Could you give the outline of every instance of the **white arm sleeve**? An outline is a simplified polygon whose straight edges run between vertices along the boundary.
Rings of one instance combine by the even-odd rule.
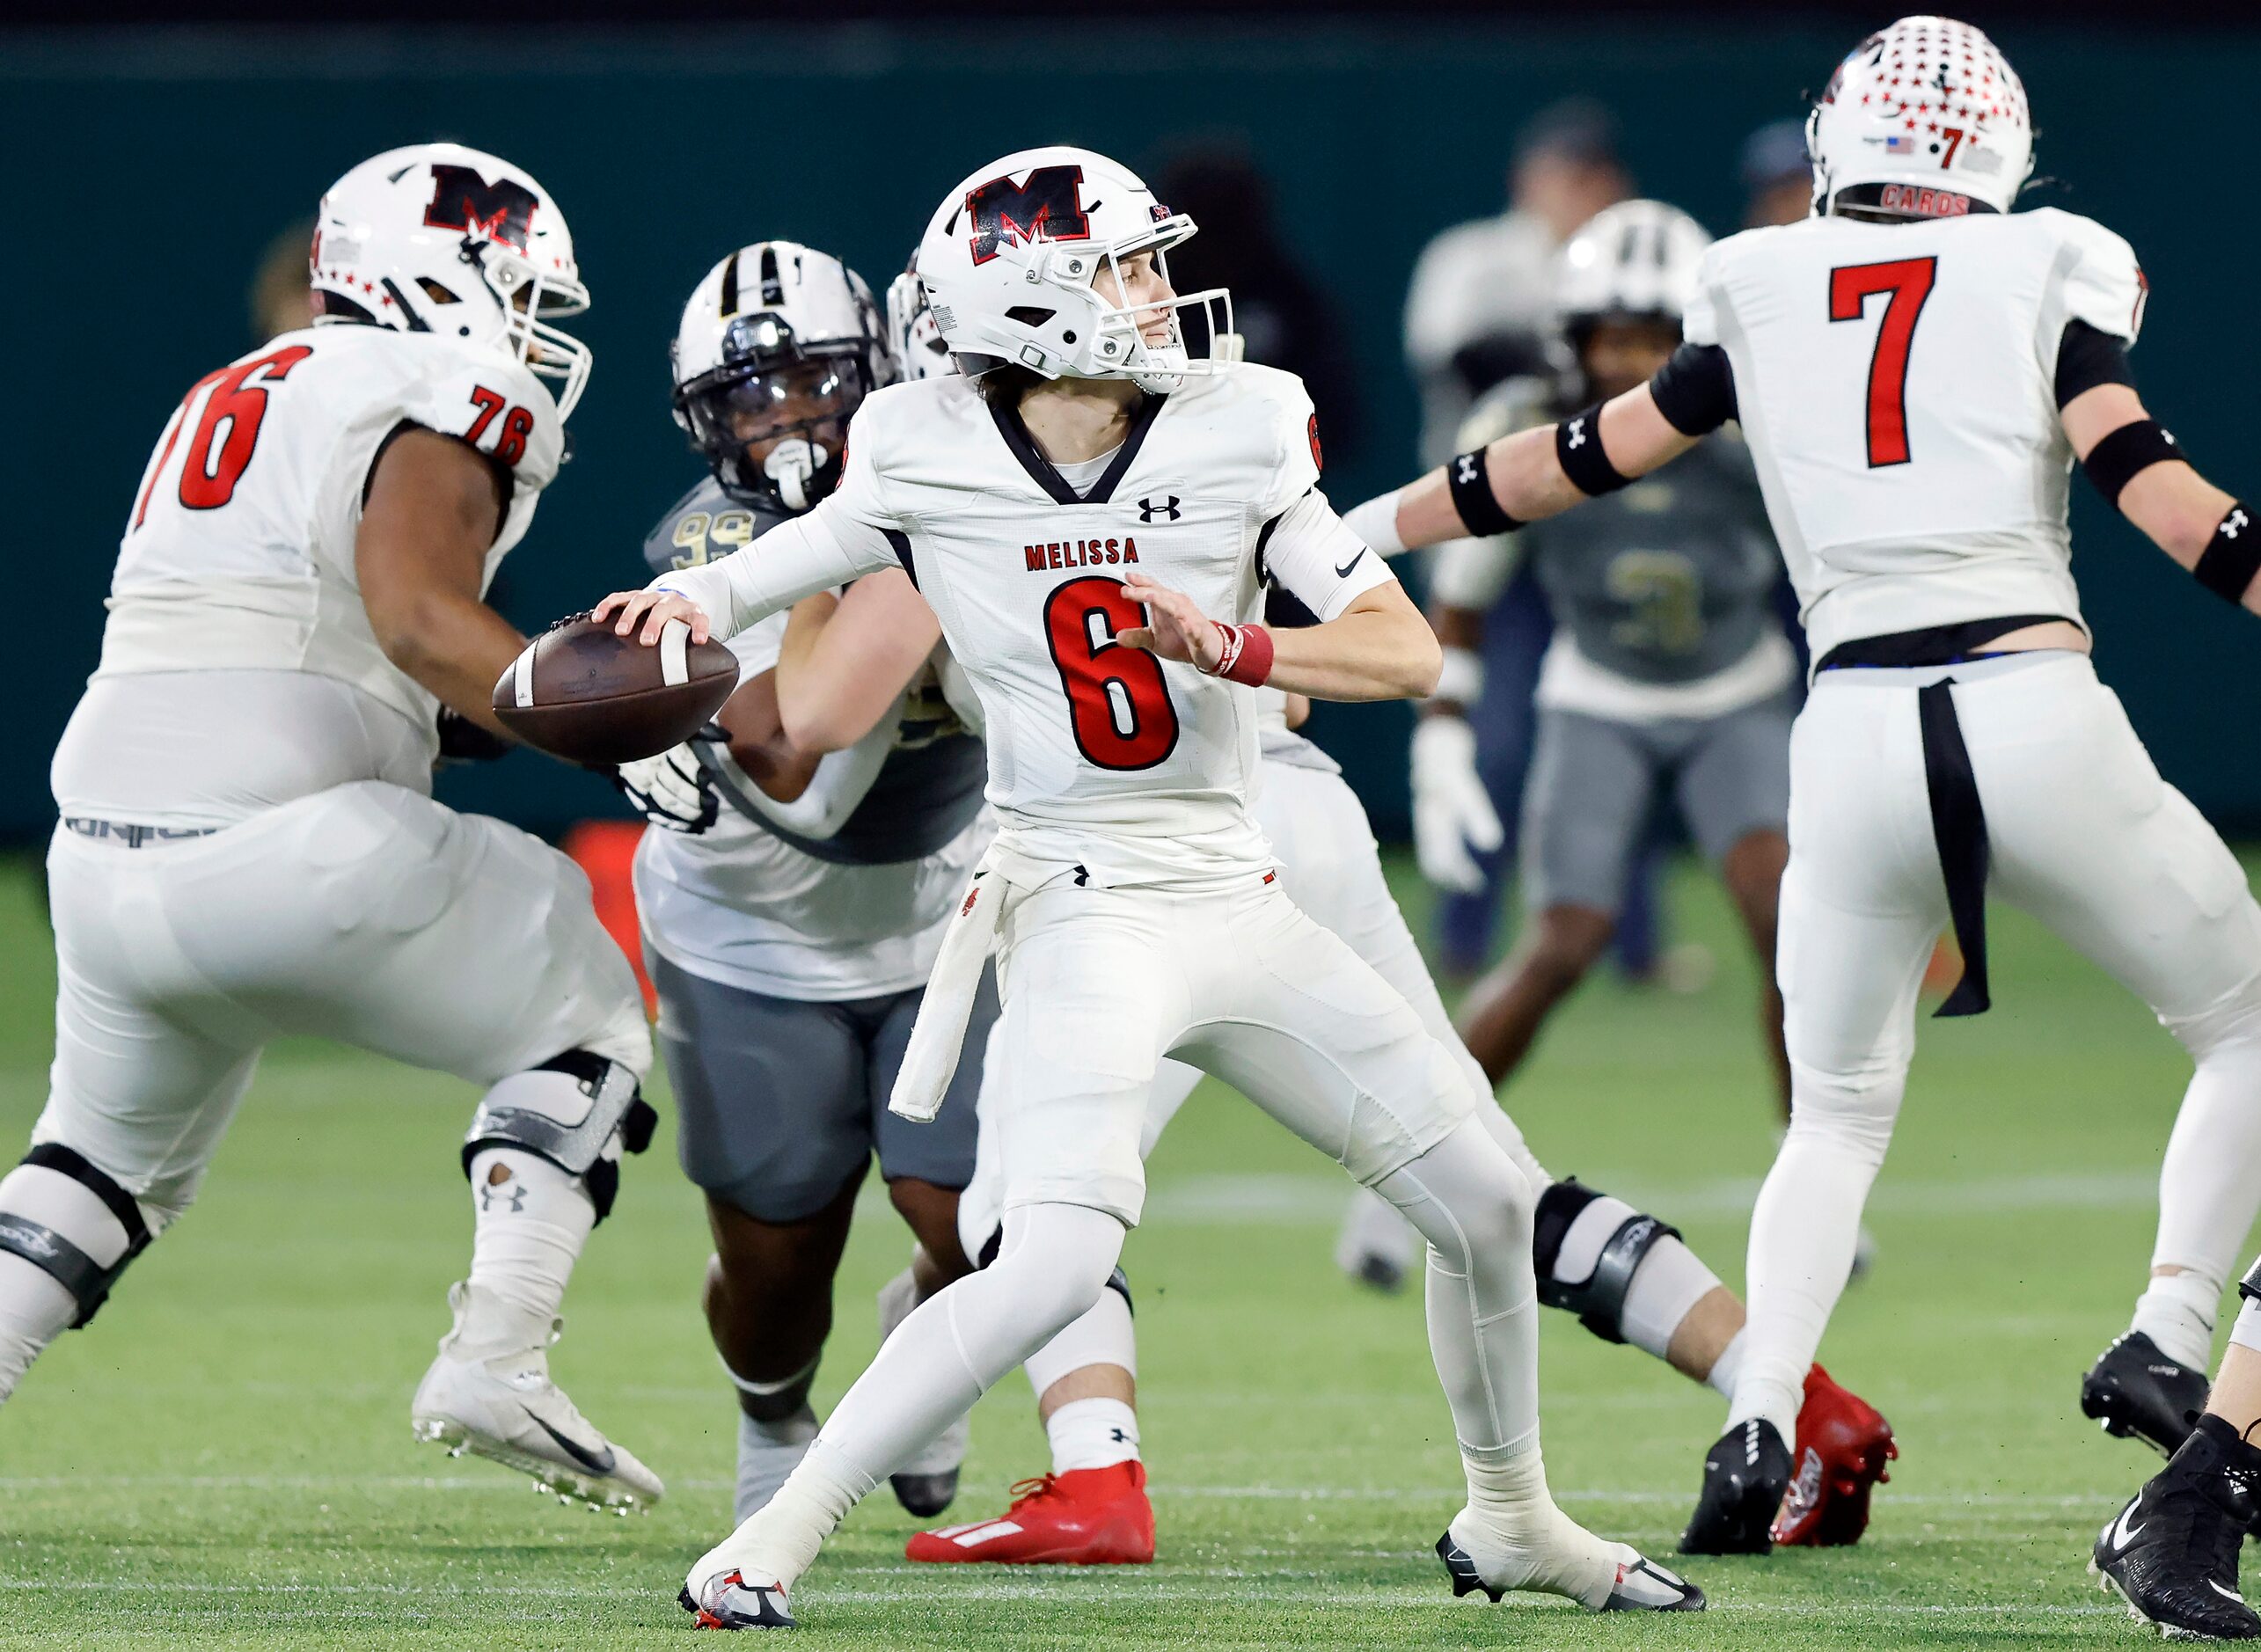
[[[757,546],[701,566],[671,571],[655,579],[647,588],[669,590],[689,598],[707,612],[716,636],[725,639],[811,595],[884,568],[898,567],[892,516],[883,503],[873,450],[882,444],[865,410],[859,410],[849,428],[845,469],[839,487],[807,515],[780,524],[762,536]]]
[[[1395,578],[1382,559],[1369,549],[1333,511],[1323,493],[1314,487],[1302,495],[1277,517],[1264,546],[1265,567],[1272,577],[1323,622],[1337,618],[1357,596]]]
[[[760,537],[757,546],[699,567],[671,571],[655,579],[647,588],[671,591],[694,602],[709,615],[715,636],[725,639],[815,593],[844,584],[866,574],[900,565],[885,531],[831,508],[839,501],[836,493],[807,515],[782,523]]]

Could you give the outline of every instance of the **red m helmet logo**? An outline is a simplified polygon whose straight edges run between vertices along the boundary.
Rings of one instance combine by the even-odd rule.
[[[994,258],[1006,239],[1023,244],[1038,239],[1061,240],[1089,238],[1089,223],[1080,201],[1081,168],[1076,165],[1035,167],[1023,184],[1014,185],[1009,176],[995,179],[969,192],[966,206],[972,226],[971,249],[974,264],[979,265]]]
[[[435,191],[422,220],[427,226],[460,230],[512,247],[523,254],[529,251],[531,218],[538,204],[537,196],[524,186],[506,177],[490,185],[473,169],[452,164],[434,164]]]

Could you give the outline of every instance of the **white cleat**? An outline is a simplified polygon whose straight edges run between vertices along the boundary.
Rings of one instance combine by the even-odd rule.
[[[1567,1596],[1593,1612],[1629,1611],[1662,1612],[1702,1611],[1708,1603],[1701,1590],[1627,1546],[1602,1540],[1558,1512],[1556,1533],[1542,1552],[1511,1548],[1484,1533],[1465,1507],[1435,1546],[1450,1575],[1455,1597],[1480,1590],[1496,1603],[1509,1590],[1526,1590]]]
[[[954,1501],[970,1442],[970,1414],[962,1414],[890,1474],[890,1485],[900,1505],[917,1518],[930,1519],[941,1514]],[[913,1272],[908,1268],[885,1283],[876,1296],[882,1341],[887,1340],[918,1304]]]
[[[545,1335],[532,1342],[490,1352],[491,1340],[466,1333],[470,1312],[478,1311],[483,1321],[510,1320],[510,1312],[458,1284],[449,1292],[456,1325],[421,1383],[412,1403],[412,1426],[417,1440],[447,1445],[452,1456],[472,1452],[526,1474],[565,1502],[576,1501],[623,1514],[655,1504],[664,1494],[662,1480],[625,1449],[612,1444],[585,1419],[549,1374],[546,1352],[561,1322],[552,1320]]]
[[[753,1546],[746,1542],[743,1524],[691,1565],[678,1597],[678,1604],[695,1614],[697,1628],[722,1630],[791,1628],[796,1626],[787,1604],[788,1582],[775,1569],[765,1569],[750,1558],[733,1558],[733,1551],[744,1551]]]

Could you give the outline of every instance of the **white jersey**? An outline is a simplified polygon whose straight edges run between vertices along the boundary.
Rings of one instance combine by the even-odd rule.
[[[2052,386],[2062,333],[2074,318],[2132,344],[2140,328],[2146,285],[2128,244],[2088,219],[2050,208],[1879,224],[1830,216],[1734,235],[1706,251],[1683,330],[1690,343],[1723,346],[1732,367],[1738,407],[1817,660],[1845,640],[2010,615],[2081,617],[2070,564],[2067,501],[2072,452],[2060,428]]]
[[[774,998],[816,1002],[868,998],[923,986],[933,965],[944,925],[994,831],[994,817],[984,808],[939,849],[913,858],[866,862],[831,860],[811,855],[726,801],[708,831],[694,836],[655,830],[644,833],[633,866],[638,908],[648,944],[687,973]],[[937,668],[929,666],[861,742],[823,757],[806,791],[790,804],[770,800],[749,781],[732,786],[735,797],[802,841],[830,839],[864,805],[889,757],[898,751],[966,733],[943,701]],[[789,617],[779,612],[731,637],[743,681],[775,669]]]
[[[99,667],[57,754],[54,781],[64,813],[119,814],[141,823],[216,825],[352,778],[380,778],[428,791],[438,702],[388,661],[376,641],[358,588],[355,549],[366,485],[382,446],[405,423],[464,438],[510,468],[516,486],[501,528],[487,556],[481,588],[524,532],[563,456],[563,429],[550,394],[515,357],[437,335],[331,324],[285,334],[194,386],[169,421],[144,472],[120,545]],[[181,730],[159,743],[135,731],[157,724]]]
[[[1256,697],[1238,685],[1114,643],[1116,630],[1144,624],[1143,611],[1121,594],[1124,573],[1143,572],[1222,618],[1255,618],[1268,575],[1325,621],[1393,575],[1337,519],[1320,493],[1310,402],[1292,375],[1245,364],[1142,403],[1121,452],[1086,497],[1078,497],[1039,452],[1015,413],[989,406],[971,382],[950,376],[878,391],[855,415],[842,486],[809,515],[772,530],[750,552],[655,581],[698,602],[728,635],[824,586],[898,565],[917,581],[977,693],[987,730],[989,790],[1006,844],[1027,862],[1099,884],[1177,883],[1234,875],[1265,864],[1268,847],[1247,808],[1257,761]]]

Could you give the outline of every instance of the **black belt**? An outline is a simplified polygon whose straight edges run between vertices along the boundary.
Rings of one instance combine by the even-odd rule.
[[[1935,1014],[1940,1018],[1980,1014],[1990,1007],[1986,944],[1985,899],[1990,858],[1987,830],[1975,776],[1957,715],[1950,676],[1918,690],[1917,706],[1929,808],[1954,935],[1964,959],[1965,973]],[[1866,668],[1906,669],[1957,665],[2004,656],[1984,651],[1984,645],[2018,629],[2045,623],[2078,623],[2059,614],[2006,616],[1848,640],[1824,655],[1817,671]]]
[[[189,829],[151,826],[121,822],[93,817],[63,817],[61,823],[70,831],[85,837],[117,841],[132,849],[153,843],[199,837],[214,834],[218,829]]]

